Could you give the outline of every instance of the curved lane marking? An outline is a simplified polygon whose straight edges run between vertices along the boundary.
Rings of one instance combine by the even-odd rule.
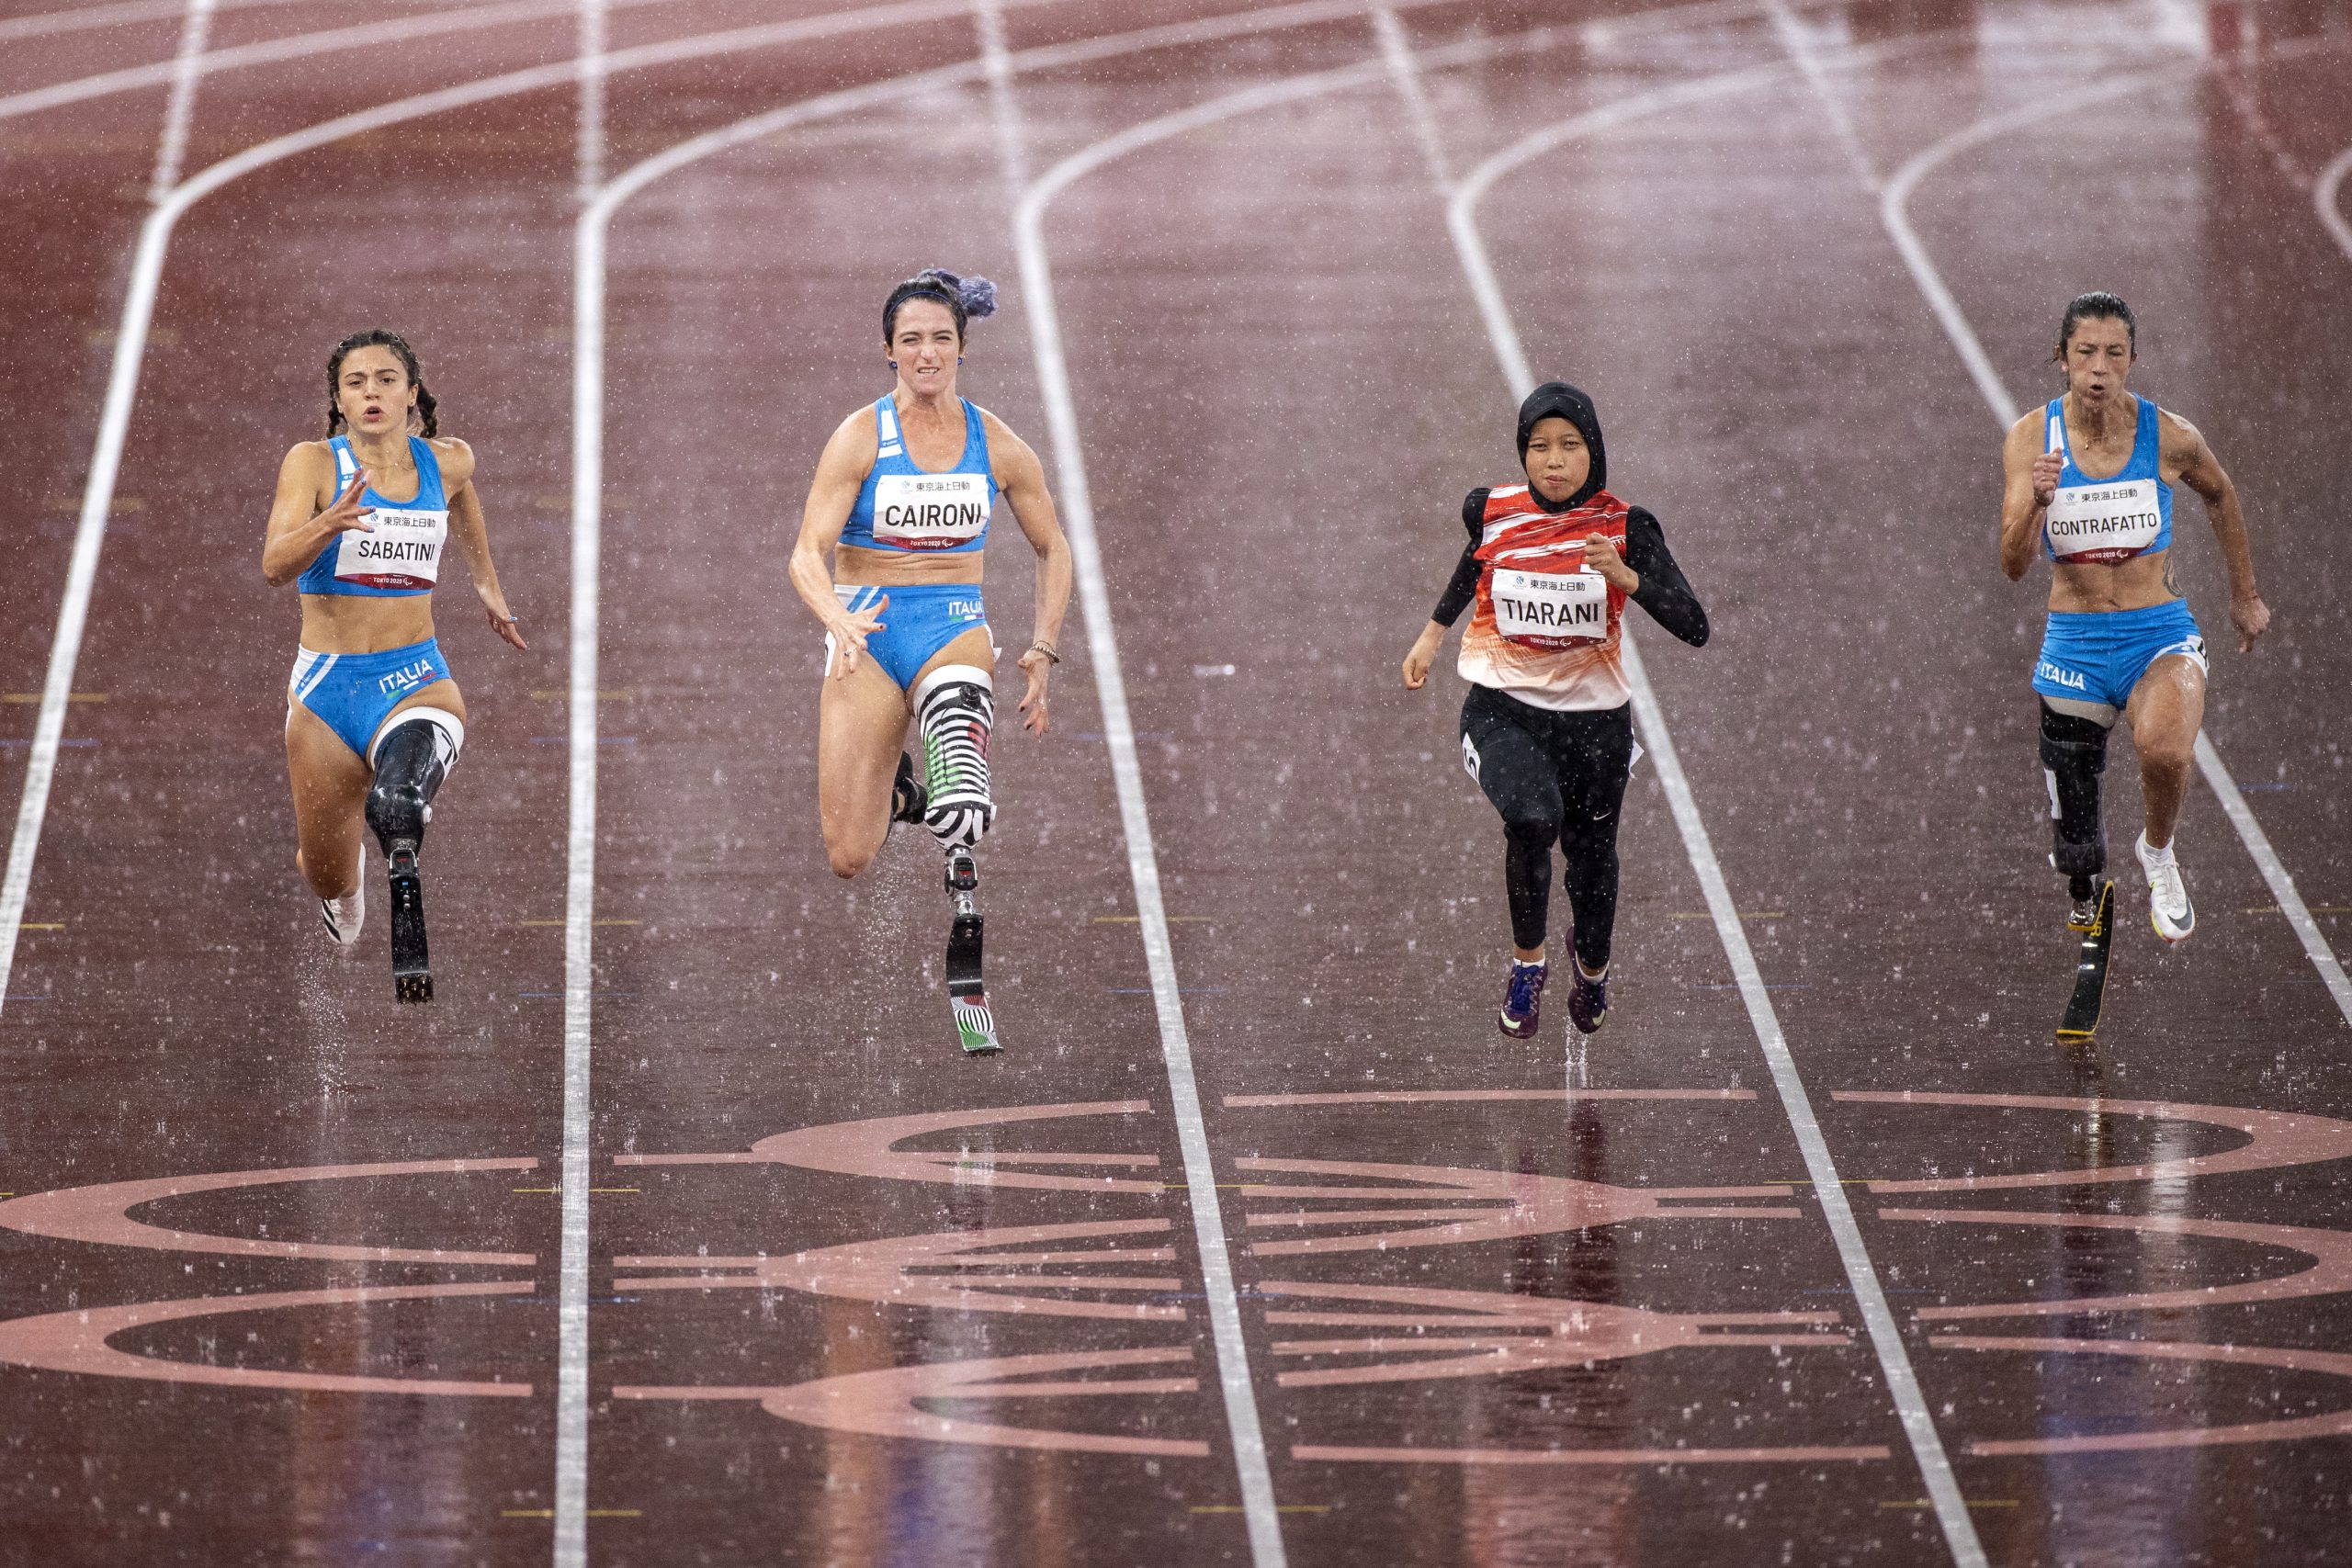
[[[0,42],[20,38],[171,19],[180,16],[184,8],[182,0],[128,0],[119,4],[94,6],[0,20]],[[309,0],[217,0],[214,9],[220,12],[309,2]]]
[[[1149,1101],[1127,1100],[995,1108],[966,1111],[925,1112],[823,1124],[761,1138],[748,1151],[708,1154],[647,1154],[615,1156],[613,1164],[622,1167],[736,1164],[783,1164],[801,1168],[888,1179],[1046,1190],[1161,1194],[1163,1182],[1098,1177],[1057,1177],[999,1168],[1024,1165],[1158,1167],[1158,1156],[1128,1153],[1035,1153],[998,1150],[899,1150],[895,1145],[912,1137],[1042,1120],[1150,1114]]]
[[[2294,1273],[2242,1282],[2168,1291],[1922,1308],[1915,1314],[1923,1323],[2146,1311],[2193,1310],[2222,1305],[2297,1299],[2352,1292],[2352,1233],[2291,1225],[2204,1220],[2167,1215],[2012,1212],[1997,1210],[1881,1209],[1877,1217],[1883,1221],[2115,1230],[2147,1235],[2198,1236],[2242,1243],[2301,1254],[2312,1261]]]
[[[2352,1379],[2352,1354],[2308,1349],[2124,1339],[2093,1340],[2065,1338],[1940,1336],[1929,1340],[1935,1348],[2083,1355],[2265,1367]],[[1969,1442],[1970,1454],[1988,1457],[2067,1453],[2118,1452],[2303,1439],[2352,1435],[2352,1409],[2316,1416],[2229,1425],[2027,1439],[1987,1439]]]
[[[2352,175],[2352,146],[2348,146],[2326,164],[2313,183],[2314,208],[2321,222],[2348,259],[2352,259],[2352,220],[2347,220],[2341,208],[2341,189],[2348,175]]]
[[[143,1326],[202,1317],[420,1299],[529,1295],[536,1286],[526,1280],[381,1287],[355,1287],[152,1302],[67,1311],[0,1322],[0,1363],[51,1371],[258,1390],[458,1396],[527,1397],[533,1391],[528,1383],[322,1373],[178,1361],[119,1350],[107,1343],[109,1337]]]
[[[56,1190],[0,1201],[0,1225],[28,1235],[94,1245],[249,1257],[265,1257],[344,1262],[388,1262],[527,1268],[537,1260],[528,1253],[385,1247],[222,1235],[153,1225],[130,1218],[130,1209],[193,1194],[311,1181],[530,1169],[538,1163],[532,1157],[359,1164],[253,1170],[124,1181]]]
[[[754,1400],[775,1416],[820,1428],[884,1438],[1046,1450],[1206,1459],[1211,1451],[1206,1442],[1046,1430],[935,1416],[916,1406],[917,1400],[1169,1394],[1197,1393],[1195,1376],[1012,1382],[1048,1374],[1185,1363],[1193,1356],[1190,1345],[1163,1348],[1024,1356],[915,1365],[834,1376],[785,1387],[615,1387],[614,1398],[645,1400]]]
[[[2319,1163],[2352,1156],[2352,1121],[2314,1115],[2237,1107],[2144,1100],[2089,1100],[2069,1097],[1908,1091],[1835,1091],[1830,1098],[1837,1102],[2042,1111],[2195,1122],[2245,1133],[2251,1141],[2236,1148],[2213,1154],[2157,1160],[2135,1166],[1868,1182],[1872,1194],[1995,1190],[2174,1179]]]

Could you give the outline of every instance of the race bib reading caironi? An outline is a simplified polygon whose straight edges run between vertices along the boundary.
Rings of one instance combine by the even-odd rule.
[[[948,548],[970,543],[982,536],[990,516],[988,474],[959,472],[944,474],[883,475],[876,479],[872,529],[876,543],[904,549]]]
[[[1608,634],[1609,586],[1606,579],[1590,570],[1554,575],[1498,569],[1492,576],[1490,592],[1497,629],[1508,640],[1535,647],[1556,648],[1604,639]]]
[[[384,589],[431,589],[437,580],[438,563],[447,539],[448,513],[445,510],[403,510],[379,508],[363,514],[372,531],[346,531],[340,536],[334,576],[339,581]]]

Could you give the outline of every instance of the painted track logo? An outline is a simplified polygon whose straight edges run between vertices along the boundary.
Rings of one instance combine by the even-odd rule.
[[[1077,1127],[1107,1145],[1153,1113],[1149,1102],[1129,1100],[899,1116],[799,1128],[738,1151],[620,1156],[618,1168],[774,1166],[893,1183],[1085,1195],[1088,1208],[1133,1201],[1137,1213],[1061,1224],[972,1226],[758,1256],[646,1255],[613,1258],[615,1286],[642,1303],[669,1292],[779,1292],[908,1312],[1084,1321],[1131,1327],[1136,1342],[1062,1352],[892,1365],[780,1384],[619,1384],[616,1400],[749,1403],[783,1420],[840,1432],[1013,1449],[1204,1458],[1205,1438],[1159,1433],[1182,1416],[1145,1423],[1151,1434],[1023,1423],[1020,1410],[1199,1395],[1188,1298],[1158,1155],[1128,1149],[1074,1149],[1054,1141]],[[1255,1277],[1244,1294],[1267,1329],[1274,1384],[1295,1391],[1511,1376],[1677,1351],[1723,1356],[1713,1381],[1728,1390],[1784,1372],[1787,1359],[1856,1344],[1843,1306],[1682,1313],[1572,1295],[1375,1282],[1362,1269],[1402,1254],[1717,1220],[1787,1222],[1809,1217],[1802,1183],[1652,1188],[1474,1167],[1254,1156],[1233,1161]],[[2302,1166],[2352,1156],[2352,1121],[2229,1107],[2065,1097],[1848,1092],[1832,1100],[1896,1115],[2001,1113],[2037,1148],[2064,1126],[2095,1156],[2126,1126],[2143,1133],[2153,1157],[2056,1169],[1861,1182],[1880,1222],[2023,1234],[2122,1236],[2173,1251],[2211,1243],[2210,1263],[2258,1255],[2302,1258],[2302,1267],[2213,1284],[1919,1306],[1914,1320],[1933,1350],[2224,1365],[2352,1379],[2352,1355],[2310,1348],[2137,1337],[2107,1325],[2138,1315],[2352,1292],[2352,1232],[2159,1213],[1923,1204],[1917,1201],[2089,1189],[2181,1191],[2196,1178]],[[433,1299],[535,1296],[533,1255],[209,1234],[134,1217],[134,1213],[210,1193],[370,1179],[514,1177],[537,1162],[516,1158],[326,1166],[155,1179],[58,1190],[0,1201],[0,1226],[62,1242],[237,1259],[427,1267],[469,1277],[428,1282],[216,1294],[73,1308],[0,1322],[0,1366],[240,1388],[438,1397],[529,1397],[525,1381],[379,1375],[174,1359],[115,1346],[135,1330],[187,1320]],[[1369,1441],[1361,1429],[1299,1433],[1289,1454],[1305,1461],[1521,1465],[1866,1461],[1891,1458],[1887,1444],[1839,1442],[1842,1433],[1767,1432],[1739,1446],[1694,1444],[1660,1430],[1634,1446],[1510,1448]],[[1978,1455],[2115,1451],[2352,1435],[2352,1408],[2228,1424],[1973,1438],[1964,1450]],[[1299,1118],[1327,1112],[1411,1116],[1451,1102],[1570,1102],[1561,1089],[1231,1095],[1227,1112],[1261,1148]],[[1621,1089],[1577,1092],[1578,1116],[1646,1100],[1735,1108],[1751,1090]],[[2054,1318],[2099,1321],[2098,1337],[1982,1330]],[[2171,1153],[2220,1132],[2245,1140],[2212,1153]]]

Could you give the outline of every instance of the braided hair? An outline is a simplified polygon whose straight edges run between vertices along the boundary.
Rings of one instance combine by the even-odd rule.
[[[2136,355],[2136,318],[2128,304],[2113,292],[2096,290],[2078,295],[2068,305],[2064,314],[2055,357],[2063,362],[2066,356],[2066,347],[2078,324],[2086,319],[2119,319],[2126,327],[2132,351]]]
[[[417,355],[402,336],[384,329],[370,329],[352,334],[338,344],[331,354],[327,367],[328,400],[326,428],[329,438],[342,432],[346,424],[338,400],[338,381],[343,362],[352,353],[363,347],[379,346],[391,350],[401,361],[415,391],[415,410],[421,420],[423,435],[430,439],[437,434],[437,401],[424,382]]]
[[[963,276],[934,266],[898,284],[891,291],[884,307],[883,337],[886,346],[894,335],[896,316],[903,304],[912,299],[929,299],[947,306],[953,316],[960,342],[970,319],[984,319],[997,310],[997,288],[987,277]]]

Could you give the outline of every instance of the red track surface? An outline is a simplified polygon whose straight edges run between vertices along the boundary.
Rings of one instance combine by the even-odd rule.
[[[558,86],[341,142],[235,183],[182,220],[160,297],[0,1033],[0,1386],[13,1413],[0,1562],[547,1561],[554,1505],[575,90]],[[1456,770],[1451,664],[1409,695],[1393,674],[1455,550],[1455,506],[1469,485],[1508,479],[1507,393],[1443,222],[1445,203],[1395,86],[1380,79],[1153,144],[1080,179],[1046,222],[1175,948],[1288,1557],[1295,1563],[1932,1563],[1951,1559],[1650,763],[1637,770],[1623,840],[1616,1015],[1564,1061],[1501,1040],[1499,843],[1490,810]],[[812,810],[818,637],[781,578],[818,444],[876,390],[872,320],[887,284],[937,261],[1006,285],[1008,310],[978,332],[965,389],[1047,449],[1009,199],[981,85],[830,120],[687,166],[623,208],[612,231],[605,440],[591,1267],[590,1561],[609,1564],[1249,1562],[1233,1460],[1102,727],[1074,616],[1041,741],[1007,734],[987,859],[993,995],[1011,1050],[954,1061],[936,985],[943,911],[931,851],[905,841],[844,888],[826,874]],[[2054,920],[2025,676],[2040,633],[2039,588],[2010,588],[1990,549],[1997,428],[1891,243],[1823,103],[1795,77],[1630,120],[1521,167],[1481,208],[1482,227],[1532,361],[1592,389],[1609,421],[1612,489],[1651,506],[1716,622],[1700,653],[1647,637],[1651,671],[1702,810],[1990,1561],[1998,1564],[2324,1563],[2341,1551],[2352,1224],[2338,1175],[2352,1134],[2346,1028],[2211,795],[2193,785],[2180,840],[2203,919],[2197,939],[2164,953],[2135,897],[2096,1053],[2049,1045],[2068,944]],[[2244,487],[2276,630],[2238,657],[2201,509],[2183,499],[2183,578],[2215,650],[2209,728],[2306,899],[2352,906],[2342,694],[2352,689],[2351,557],[2335,525],[2352,401],[2351,266],[2312,214],[2310,180],[2352,137],[2346,41],[2268,60],[2247,40],[2347,39],[2335,0],[2248,8],[2058,10],[1937,3],[1808,10],[1802,26],[1826,58],[1843,44],[1916,40],[1830,85],[1876,179],[1975,118],[2222,45],[2204,74],[1961,153],[1920,188],[1911,220],[2017,395],[2046,395],[2041,361],[2059,305],[2112,286],[2141,311],[2138,385],[2204,430]],[[408,331],[424,355],[449,427],[481,453],[502,577],[533,638],[529,655],[499,649],[456,585],[441,629],[474,715],[463,764],[432,829],[439,1000],[393,1011],[379,936],[355,963],[325,952],[293,876],[278,730],[292,605],[261,583],[255,557],[273,464],[315,431],[318,361],[365,323]],[[36,217],[0,240],[0,691],[40,690],[164,96],[157,88],[0,120],[0,186]],[[1627,96],[1781,58],[1769,17],[1707,13],[1427,72],[1431,130],[1455,176],[1532,129]],[[1379,57],[1361,16],[1025,74],[1014,85],[1030,171],[1156,116],[1250,85]],[[370,103],[558,60],[574,48],[567,16],[207,77],[198,90],[188,167]],[[972,59],[962,19],[616,75],[607,167],[817,92]],[[171,19],[0,44],[0,95],[170,57]],[[1431,49],[1625,11],[1536,2],[1423,6],[1402,13],[1411,44]],[[1014,8],[1015,51],[1214,13],[1196,2]],[[674,0],[616,13],[615,47],[777,19],[781,6]],[[215,50],[374,18],[295,5],[216,17]],[[989,581],[1001,639],[1025,640],[1026,552],[1001,550]],[[2137,803],[2129,766],[2110,771],[2111,849],[2120,856]],[[924,1258],[991,1246],[992,1288]],[[0,705],[13,775],[35,706]],[[1060,1392],[974,1397],[975,1383],[1039,1378]]]

